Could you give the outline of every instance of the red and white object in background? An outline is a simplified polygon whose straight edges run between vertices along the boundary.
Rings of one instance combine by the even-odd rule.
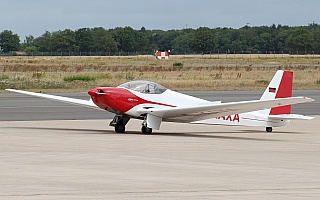
[[[163,52],[157,51],[154,53],[155,59],[169,59],[170,51],[165,51]]]

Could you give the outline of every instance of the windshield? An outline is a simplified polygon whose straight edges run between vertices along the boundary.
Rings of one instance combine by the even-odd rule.
[[[166,88],[156,83],[148,81],[131,81],[118,86],[119,87],[121,87],[133,90],[139,92],[149,94],[161,94],[167,90]]]

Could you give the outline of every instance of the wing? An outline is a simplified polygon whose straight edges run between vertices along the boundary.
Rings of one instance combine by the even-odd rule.
[[[267,100],[257,100],[236,102],[222,103],[221,104],[211,103],[204,105],[192,107],[161,109],[154,109],[140,110],[139,112],[142,114],[149,114],[167,121],[188,122],[197,121],[217,117],[248,112],[259,110],[268,109],[273,107],[277,107],[287,105],[308,102],[315,100],[305,97],[290,97],[288,98],[283,98]]]
[[[44,98],[54,100],[63,102],[73,104],[88,107],[90,108],[101,109],[93,103],[91,99],[89,100],[85,100],[72,98],[59,96],[46,94],[31,92],[19,90],[11,89],[6,89],[6,91],[14,92],[29,95]]]

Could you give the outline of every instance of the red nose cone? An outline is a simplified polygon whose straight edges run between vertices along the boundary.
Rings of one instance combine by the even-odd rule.
[[[97,91],[95,90],[97,89],[91,89],[93,90],[89,90],[88,93],[90,96],[95,96]]]

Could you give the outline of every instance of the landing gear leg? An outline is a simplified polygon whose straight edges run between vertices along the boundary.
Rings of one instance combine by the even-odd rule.
[[[118,133],[125,133],[125,126],[128,122],[130,119],[130,117],[126,115],[116,115],[110,123],[109,125],[115,127],[115,131]]]
[[[144,121],[143,121],[141,130],[143,134],[151,134],[152,132],[152,128],[148,128],[147,126],[147,122],[146,117],[145,117]]]
[[[272,132],[273,131],[272,127],[266,127],[266,132]]]

